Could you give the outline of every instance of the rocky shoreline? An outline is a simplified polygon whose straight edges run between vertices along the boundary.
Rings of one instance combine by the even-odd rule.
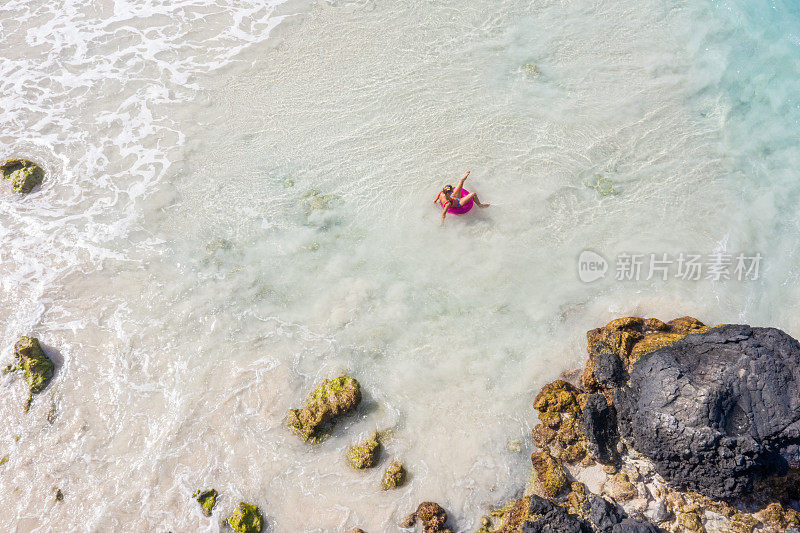
[[[668,322],[626,316],[587,333],[589,360],[579,380],[560,379],[546,385],[533,401],[540,421],[531,432],[538,451],[532,454],[532,476],[525,495],[484,518],[480,533],[541,532],[754,532],[800,531],[800,516],[798,512],[800,460],[800,343],[780,330],[739,325],[707,326],[689,316]]]
[[[478,533],[581,533],[734,532],[738,533],[800,531],[800,343],[780,330],[742,325],[708,326],[688,316],[668,322],[625,316],[587,333],[588,360],[583,371],[571,372],[544,386],[532,401],[539,419],[530,436],[537,449],[531,456],[531,476],[522,495],[483,517]],[[286,426],[311,446],[325,439],[336,421],[359,410],[362,386],[352,377],[345,375],[324,380],[309,392],[303,407],[287,411]],[[29,390],[25,411],[35,395],[45,390],[54,375],[54,365],[35,337],[22,337],[15,346],[15,364],[6,366],[6,372],[23,371]],[[389,432],[377,432],[343,451],[343,462],[356,470],[380,465],[384,439],[392,438]],[[446,510],[435,502],[423,502],[397,526],[410,529],[420,526],[425,533],[452,533]],[[243,501],[224,522],[237,533],[261,533],[265,519],[257,506]],[[403,463],[392,457],[381,481],[383,491],[404,485],[407,475]],[[204,516],[211,517],[219,494],[210,488],[193,494]],[[65,498],[59,489],[56,500]]]

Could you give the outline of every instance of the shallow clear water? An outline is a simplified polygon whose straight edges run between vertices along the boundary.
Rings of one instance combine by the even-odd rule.
[[[533,396],[544,383],[584,362],[584,332],[620,315],[638,314],[669,319],[689,313],[709,323],[742,321],[800,332],[796,316],[797,163],[797,14],[790,3],[692,1],[666,6],[659,2],[340,2],[267,4],[219,1],[54,3],[17,1],[0,6],[0,110],[0,155],[26,155],[44,163],[49,175],[43,187],[27,197],[0,192],[0,345],[6,361],[18,336],[35,333],[60,365],[52,384],[24,414],[21,378],[2,376],[0,454],[10,458],[0,469],[0,528],[21,531],[214,531],[241,498],[260,505],[273,531],[388,531],[424,498],[446,506],[458,531],[476,529],[481,515],[522,489],[527,476]],[[613,262],[618,253],[720,253],[763,254],[760,277],[755,281],[616,280]],[[350,372],[365,388],[365,407],[318,447],[303,444],[283,427],[283,417],[321,378]],[[470,169],[468,187],[494,206],[440,223],[431,199],[442,186]],[[354,473],[343,461],[343,448],[375,429],[392,429],[380,469]],[[588,248],[612,261],[606,279],[586,284],[578,279],[578,255]],[[384,494],[378,488],[383,466],[395,457],[404,460],[412,476],[406,488]],[[221,494],[215,516],[206,520],[190,497],[195,489],[214,486]],[[64,502],[53,502],[53,487],[64,490]]]

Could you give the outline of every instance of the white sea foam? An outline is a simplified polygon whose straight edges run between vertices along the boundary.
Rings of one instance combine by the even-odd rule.
[[[583,332],[619,315],[638,314],[668,318],[691,313],[710,323],[740,320],[800,331],[800,324],[779,312],[794,295],[788,257],[770,257],[770,244],[785,250],[796,230],[764,235],[781,202],[741,195],[747,156],[727,135],[735,113],[721,81],[734,63],[723,43],[743,40],[702,1],[668,7],[659,2],[330,2],[288,8],[251,1],[41,2],[14,0],[0,7],[0,107],[3,111],[0,154],[32,156],[48,168],[44,187],[25,197],[0,192],[0,346],[5,359],[19,334],[39,335],[60,366],[53,384],[24,415],[22,380],[3,376],[0,415],[7,423],[0,450],[10,461],[0,468],[0,529],[24,531],[214,531],[241,498],[260,505],[273,531],[388,531],[421,500],[437,500],[449,510],[456,530],[475,529],[481,516],[523,488],[530,450],[531,398],[545,382],[583,362]],[[601,253],[763,252],[766,278],[754,283],[661,281],[613,282],[613,264],[603,282],[581,283],[576,260],[585,248]],[[341,372],[354,374],[365,386],[364,412],[338,426],[330,440],[311,448],[287,432],[282,422],[286,409],[299,405],[315,382]],[[383,457],[404,459],[412,477],[406,488],[380,492],[381,470],[352,472],[343,461],[344,447],[375,429],[393,429]],[[494,206],[439,225],[433,194],[468,168],[473,172],[467,185]],[[195,489],[214,486],[221,495],[215,516],[207,520],[190,497]],[[65,501],[54,503],[52,488],[61,487]],[[57,414],[52,425],[45,420],[52,403]],[[758,207],[760,220],[741,214]]]

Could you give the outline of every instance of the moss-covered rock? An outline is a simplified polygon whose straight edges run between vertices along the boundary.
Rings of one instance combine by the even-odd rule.
[[[213,509],[216,503],[216,499],[219,493],[214,489],[207,490],[202,492],[198,489],[192,496],[197,500],[201,507],[205,516],[210,517],[212,514]]]
[[[332,422],[338,417],[355,410],[361,400],[360,385],[357,380],[345,375],[332,379],[326,379],[308,395],[304,409],[291,409],[287,414],[287,420],[290,427],[304,440],[314,442],[320,441],[322,427],[327,423]]]
[[[511,502],[502,508],[491,511],[491,515],[499,526],[495,531],[498,533],[510,533],[520,531],[522,526],[527,520],[531,518],[530,509],[531,497],[527,496]]]
[[[444,528],[447,520],[447,512],[440,506],[433,502],[423,502],[418,507],[413,516],[421,522],[425,533],[443,533],[450,530]]]
[[[407,473],[402,462],[392,461],[388,467],[382,479],[381,485],[383,490],[389,490],[397,488],[401,486],[405,483]]]
[[[788,507],[785,507],[779,503],[775,502],[770,504],[760,511],[755,514],[764,524],[777,531],[784,531],[789,528],[794,527],[800,527],[800,512]]]
[[[579,418],[582,410],[580,405],[579,398],[583,391],[563,380],[557,380],[544,386],[534,400],[534,408],[543,413],[551,413],[570,414],[574,418]],[[547,426],[551,427],[557,424],[553,421]]]
[[[42,391],[47,385],[53,376],[54,370],[54,363],[42,350],[38,340],[34,337],[26,337],[21,338],[15,345],[15,355],[17,363],[17,368],[24,371],[29,390],[29,397],[25,405],[25,410],[27,411],[32,400],[33,395]]]
[[[575,464],[584,460],[587,456],[587,442],[580,422],[583,406],[586,401],[586,394],[582,390],[563,380],[557,380],[544,387],[534,400],[534,406],[539,412],[538,416],[542,423],[533,427],[532,436],[534,442],[539,449],[547,452],[570,464]]]
[[[240,502],[239,506],[230,516],[227,520],[228,524],[235,533],[261,533],[263,526],[263,518],[258,507],[248,503]]]
[[[688,504],[676,511],[676,517],[677,523],[683,531],[700,532],[705,532],[706,530],[703,524],[703,512],[698,505]]]
[[[371,468],[377,464],[380,454],[382,446],[378,438],[378,434],[376,431],[371,437],[360,443],[353,446],[349,447],[346,453],[346,459],[349,465],[357,469]]]
[[[4,465],[5,464],[9,461],[9,459],[8,455],[7,455],[0,457],[0,466]]]
[[[754,516],[744,513],[735,513],[731,519],[729,524],[730,530],[734,533],[752,533],[760,522]]]
[[[645,336],[633,346],[628,358],[628,365],[629,367],[644,355],[671,344],[685,337],[687,333],[677,333],[655,332]]]
[[[536,477],[536,484],[543,496],[551,498],[557,497],[566,491],[569,487],[569,481],[564,468],[556,459],[546,452],[533,452],[531,459],[534,473]]]
[[[709,330],[711,328],[695,318],[689,316],[685,316],[669,321],[667,324],[672,332],[679,333],[701,333]]]
[[[589,359],[582,377],[582,385],[587,392],[597,392],[622,385],[627,379],[627,373],[635,362],[643,355],[669,345],[692,333],[700,333],[711,329],[697,319],[690,317],[679,318],[666,323],[656,318],[625,317],[613,320],[604,326],[587,332],[587,349],[589,353]]]
[[[9,159],[0,164],[0,172],[2,172],[2,178],[10,180],[12,189],[21,193],[28,193],[36,186],[42,183],[44,176],[44,171],[40,166],[30,160],[18,158]]]

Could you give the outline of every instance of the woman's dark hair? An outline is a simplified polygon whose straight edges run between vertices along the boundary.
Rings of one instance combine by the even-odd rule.
[[[453,190],[453,186],[451,185],[447,185],[443,188],[443,192],[447,193],[448,194],[452,192]]]

